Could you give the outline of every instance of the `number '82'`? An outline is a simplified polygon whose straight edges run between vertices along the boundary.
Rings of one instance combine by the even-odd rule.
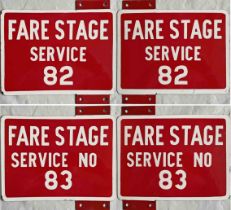
[[[186,78],[188,74],[188,69],[186,66],[182,65],[180,65],[176,67],[173,69],[170,67],[166,65],[162,65],[164,66],[160,66],[158,70],[158,82],[162,85],[169,85],[173,83],[175,85],[188,85],[188,80],[187,82]],[[173,71],[175,75],[176,74],[175,78],[173,78]]]
[[[49,86],[53,86],[57,84],[61,85],[62,86],[68,86],[73,85],[73,81],[71,79],[73,75],[73,68],[70,66],[64,66],[59,69],[53,66],[46,66],[44,69],[44,76],[43,80],[45,84]]]

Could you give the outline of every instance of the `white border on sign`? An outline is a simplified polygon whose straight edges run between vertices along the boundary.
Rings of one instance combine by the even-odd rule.
[[[1,178],[2,186],[1,184],[2,193],[2,197],[4,201],[20,201],[41,200],[59,200],[80,201],[112,201],[116,199],[117,186],[116,181],[116,173],[117,175],[116,166],[116,121],[114,117],[107,115],[101,116],[103,115],[96,115],[92,116],[88,116],[68,117],[33,117],[11,116],[5,116],[1,117],[1,165],[2,163],[1,170]],[[113,125],[112,140],[112,153],[113,157],[112,162],[112,195],[109,197],[55,197],[7,197],[5,191],[5,175],[6,177],[5,170],[5,135],[4,137],[5,121],[7,119],[26,119],[30,120],[34,119],[55,120],[80,120],[87,119],[85,120],[98,119],[108,119],[112,120]]]
[[[121,200],[135,200],[144,201],[163,200],[224,200],[228,199],[229,195],[229,150],[230,142],[229,144],[230,134],[230,119],[228,116],[218,115],[210,115],[212,116],[206,115],[180,115],[150,116],[142,115],[144,116],[122,116],[117,119],[117,125],[118,131],[117,135],[118,141],[117,145],[118,153],[118,161],[117,165],[118,169],[118,198]],[[175,119],[173,118],[180,119],[184,119],[193,118],[198,119],[202,118],[215,119],[224,119],[226,122],[226,194],[225,196],[215,197],[164,197],[148,197],[122,196],[121,193],[121,172],[120,168],[121,166],[121,135],[121,121],[124,119]]]
[[[113,94],[116,90],[116,32],[117,34],[116,25],[116,12],[112,10],[108,9],[104,9],[106,10],[43,10],[45,11],[39,10],[3,10],[1,16],[1,70],[1,91],[2,91],[4,95],[23,95],[32,94],[36,95],[47,94],[91,94],[95,95],[100,94]],[[111,13],[113,17],[113,35],[112,64],[112,89],[110,90],[45,90],[37,91],[39,90],[19,91],[6,91],[5,88],[5,53],[4,24],[4,16],[8,13],[66,13]]]
[[[118,60],[117,64],[118,68],[117,77],[117,89],[120,94],[174,94],[192,94],[196,93],[201,94],[221,94],[228,93],[230,87],[229,82],[230,80],[229,75],[230,74],[229,67],[230,69],[229,62],[229,29],[228,31],[229,25],[229,21],[228,14],[226,11],[222,10],[155,10],[151,9],[149,10],[122,10],[118,12],[118,49],[117,54]],[[225,15],[226,17],[226,88],[224,89],[163,89],[165,88],[159,89],[125,89],[121,88],[121,15],[124,14],[130,14],[130,13],[134,14],[145,13],[221,13]]]

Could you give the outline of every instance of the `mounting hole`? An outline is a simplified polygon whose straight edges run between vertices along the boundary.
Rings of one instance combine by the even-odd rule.
[[[103,7],[107,8],[108,7],[108,3],[109,2],[105,1],[104,0]]]
[[[151,8],[154,6],[152,5],[154,4],[150,3],[147,5]]]
[[[109,100],[108,99],[107,97],[103,97],[103,100],[104,102]]]

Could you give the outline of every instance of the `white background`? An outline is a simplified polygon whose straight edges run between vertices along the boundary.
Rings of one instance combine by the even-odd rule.
[[[32,116],[75,116],[75,111],[74,113],[75,108],[67,106],[68,107],[50,107],[22,106],[18,107],[18,106],[9,107],[1,107],[0,111],[0,115]],[[157,210],[230,210],[230,204],[228,200],[224,201],[157,201]],[[157,106],[156,109],[156,114],[159,115],[225,115],[230,116],[230,107],[218,106],[183,106],[185,107],[179,106],[175,107],[169,106]],[[0,201],[0,209],[3,210],[75,210],[74,201],[39,201],[17,202],[8,202]],[[111,210],[122,210],[121,203],[120,201],[116,201],[111,204]],[[112,108],[112,115],[116,116],[120,116],[120,107],[118,106]],[[231,174],[231,165],[230,167],[230,176]]]
[[[0,9],[18,9],[53,10],[51,9],[64,10],[74,10],[75,8],[74,0],[0,0]],[[157,9],[173,9],[177,10],[184,9],[201,9],[206,10],[221,9],[229,12],[229,0],[157,0]],[[28,107],[2,106],[0,109],[0,115],[14,115],[37,116],[75,116],[74,107],[61,106],[59,107]],[[157,201],[157,210],[230,210],[230,201],[225,201]],[[3,210],[75,210],[74,202],[70,201],[51,201],[9,202],[0,201],[0,209]],[[229,104],[229,94],[225,95],[157,95],[157,104],[170,103],[176,104],[183,103],[190,104],[215,103],[213,104],[224,103]],[[18,104],[29,103],[33,104],[40,103],[44,104],[48,103],[53,104],[74,104],[74,95],[60,95],[28,96],[4,96],[0,95],[0,104],[5,103]],[[174,107],[170,106],[156,107],[157,115],[181,115],[190,114],[194,115],[203,114],[223,114],[230,115],[230,111],[229,107],[223,107],[219,106],[211,107],[198,107],[184,107],[180,106]],[[121,210],[121,202],[116,201],[111,204],[111,210]],[[112,0],[112,6],[116,11],[120,6],[120,2],[116,0]],[[119,103],[121,98],[116,95],[112,97],[112,103]],[[112,108],[114,115],[118,115],[120,112],[120,107],[114,107]],[[21,52],[16,52],[14,56]]]
[[[0,0],[0,9],[28,10],[75,10],[75,0]],[[229,0],[156,0],[157,9],[170,10],[226,10],[229,14],[229,9],[230,5]],[[174,103],[182,104],[228,104],[230,101],[230,93],[227,94],[209,95],[188,94],[190,95],[173,95],[175,94],[167,95],[165,94],[157,95],[157,104],[176,104]],[[75,104],[74,95],[45,95],[29,96],[31,95],[23,96],[4,96],[0,94],[0,104],[7,104],[9,103],[14,104],[18,103],[23,104],[27,103],[36,104],[64,104]],[[116,11],[121,9],[121,0],[111,0],[111,8]],[[115,94],[111,102],[114,103],[118,103],[121,99]],[[15,55],[11,56],[17,56],[17,53],[21,53],[16,51]]]

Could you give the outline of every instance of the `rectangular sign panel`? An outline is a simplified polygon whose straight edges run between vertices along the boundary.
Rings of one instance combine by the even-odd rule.
[[[119,49],[118,54],[119,58],[118,69],[119,67],[118,78],[118,84],[119,92],[123,94],[136,93],[134,94],[155,93],[191,93],[195,92],[204,93],[224,93],[228,91],[229,83],[228,51],[229,49],[227,23],[228,19],[224,12],[208,11],[165,11],[151,10],[143,11],[141,10],[129,11],[124,10],[119,13]]]
[[[87,200],[108,201],[114,199],[115,195],[115,135],[114,120],[110,117],[95,116],[93,117],[63,118],[17,117],[3,117],[1,122],[2,170],[2,191],[3,199],[8,201],[41,200],[45,199],[54,200]]]
[[[46,93],[89,93],[93,94],[104,93],[112,93],[115,87],[114,80],[114,74],[115,58],[114,54],[115,46],[115,33],[114,14],[109,10],[102,11],[92,10],[82,11],[4,11],[2,15],[2,87],[2,91],[6,94],[22,94],[31,93],[35,94]]]
[[[229,137],[228,133],[230,128],[225,116],[173,116],[159,117],[135,116],[133,117],[121,117],[118,122],[119,154],[119,168],[119,197],[123,200],[155,200],[198,199],[226,199],[228,196],[228,143]]]

